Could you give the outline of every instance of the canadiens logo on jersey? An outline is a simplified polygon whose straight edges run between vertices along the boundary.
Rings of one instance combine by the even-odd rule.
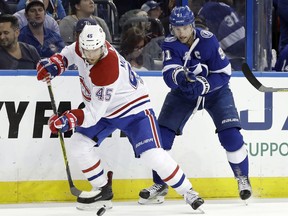
[[[85,83],[84,79],[81,75],[80,78],[81,90],[83,98],[88,102],[92,101],[91,100],[91,93],[89,89]]]

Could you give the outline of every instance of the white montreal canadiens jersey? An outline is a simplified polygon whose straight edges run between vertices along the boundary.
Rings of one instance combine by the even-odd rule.
[[[89,127],[96,124],[102,117],[107,118],[119,118],[138,113],[146,109],[152,108],[147,89],[143,81],[131,68],[130,64],[106,41],[106,44],[108,52],[96,65],[89,65],[81,56],[78,43],[77,41],[71,45],[64,48],[61,53],[63,55],[67,58],[69,65],[75,64],[78,68],[82,94],[85,105],[84,112],[84,120],[81,127]]]

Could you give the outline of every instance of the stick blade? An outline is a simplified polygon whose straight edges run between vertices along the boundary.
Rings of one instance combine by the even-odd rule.
[[[260,88],[261,90],[262,85],[257,79],[254,75],[250,68],[249,67],[247,63],[243,63],[242,66],[242,71],[247,80],[258,90],[261,91]]]

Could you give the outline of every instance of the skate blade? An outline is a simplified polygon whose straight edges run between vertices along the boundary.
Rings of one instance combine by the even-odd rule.
[[[139,198],[138,203],[142,205],[148,205],[153,204],[151,205],[156,204],[162,204],[165,200],[165,196],[158,196],[156,197],[151,199],[147,199]]]
[[[191,213],[194,214],[205,214],[205,211],[201,208],[200,207],[198,208],[197,209],[192,211]]]
[[[246,200],[244,200],[244,205],[247,206],[248,206],[248,201]]]
[[[113,206],[112,201],[110,200],[106,201],[99,201],[92,203],[88,204],[78,203],[76,205],[76,209],[83,211],[94,211],[98,210],[103,207],[107,210],[107,209],[111,209]]]

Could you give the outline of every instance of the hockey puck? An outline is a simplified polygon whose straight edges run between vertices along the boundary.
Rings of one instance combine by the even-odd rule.
[[[107,210],[103,207],[101,207],[97,212],[97,216],[102,216],[106,211]]]

